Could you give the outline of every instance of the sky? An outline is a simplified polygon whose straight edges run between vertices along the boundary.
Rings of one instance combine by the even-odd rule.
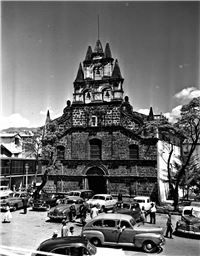
[[[98,38],[98,34],[104,50],[107,42],[109,43],[113,59],[118,60],[123,80],[124,97],[128,96],[134,111],[148,114],[152,106],[154,114],[164,113],[173,122],[180,113],[181,106],[189,102],[192,98],[200,96],[199,70],[200,54],[200,1],[194,1],[114,1],[12,1],[1,1],[1,72],[2,76],[1,83],[1,129],[12,127],[37,127],[45,125],[47,110],[50,110],[51,119],[61,116],[68,100],[73,101],[73,83],[76,77],[79,65],[85,58],[89,44],[93,51]]]

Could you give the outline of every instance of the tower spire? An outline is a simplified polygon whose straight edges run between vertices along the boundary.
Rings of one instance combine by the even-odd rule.
[[[99,13],[98,16],[98,41],[99,39],[99,32],[100,34],[99,27]]]

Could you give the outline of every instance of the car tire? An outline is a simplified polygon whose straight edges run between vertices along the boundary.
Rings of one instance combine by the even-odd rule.
[[[98,238],[94,237],[95,238],[91,238],[90,241],[93,245],[99,247],[97,246],[101,246],[101,242]]]
[[[18,205],[14,205],[12,210],[15,211],[16,211],[18,207],[16,206]]]
[[[156,251],[157,247],[154,242],[150,241],[145,241],[142,246],[143,251],[149,253],[154,253]]]

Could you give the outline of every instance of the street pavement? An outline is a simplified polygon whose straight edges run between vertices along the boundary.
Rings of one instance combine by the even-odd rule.
[[[25,249],[36,250],[40,243],[45,240],[51,237],[54,231],[57,231],[60,237],[61,223],[59,222],[55,222],[49,221],[47,216],[47,212],[43,211],[33,211],[29,207],[27,214],[23,214],[23,210],[19,210],[12,213],[12,219],[11,223],[1,223],[1,245],[7,246],[18,247]],[[159,253],[160,255],[181,256],[195,256],[200,255],[200,244],[198,239],[194,239],[176,236],[173,236],[173,239],[166,239],[166,245],[163,251]],[[150,255],[134,248],[123,248],[126,255],[136,256],[141,255]],[[75,223],[67,223],[68,227],[74,226],[75,231],[75,235],[80,235],[82,229],[82,225],[80,223],[78,219]],[[166,214],[157,214],[156,221],[156,225],[165,227],[166,219]],[[176,221],[181,217],[177,215],[173,215],[172,218],[173,225],[175,228]],[[3,217],[4,212],[0,212],[1,220]],[[90,219],[88,214],[86,221]],[[147,218],[147,222],[149,221]]]

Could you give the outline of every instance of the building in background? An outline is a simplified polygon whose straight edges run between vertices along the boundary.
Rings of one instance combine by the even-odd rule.
[[[124,196],[145,195],[149,195],[155,200],[167,200],[168,192],[167,182],[165,161],[161,161],[162,156],[163,145],[157,143],[160,138],[162,131],[157,129],[151,130],[144,129],[145,125],[153,120],[161,121],[164,117],[161,115],[156,115],[154,120],[153,110],[151,108],[148,116],[144,115],[135,111],[129,102],[128,96],[124,96],[124,92],[123,88],[124,78],[122,77],[118,60],[113,60],[109,44],[107,43],[104,51],[99,38],[94,48],[88,47],[85,59],[79,66],[76,78],[73,84],[74,88],[73,98],[73,102],[67,101],[67,105],[63,111],[63,115],[57,119],[46,122],[44,140],[47,146],[49,142],[52,146],[51,134],[59,133],[58,139],[54,144],[54,156],[58,163],[58,168],[49,171],[48,176],[48,181],[45,187],[46,191],[50,192],[61,191],[66,191],[74,189],[90,189],[97,193],[110,193],[116,196],[120,191]],[[179,141],[177,145],[179,148]]]

